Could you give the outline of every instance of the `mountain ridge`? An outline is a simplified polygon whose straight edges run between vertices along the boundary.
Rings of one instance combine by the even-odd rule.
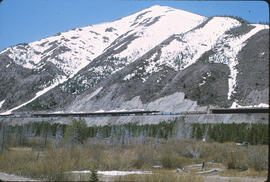
[[[7,73],[9,69],[13,70],[11,76],[1,74],[0,77],[4,84],[0,89],[2,96],[0,100],[0,112],[9,113],[16,110],[27,111],[32,110],[43,111],[52,111],[63,110],[72,111],[76,106],[86,104],[85,100],[95,100],[95,106],[85,106],[91,110],[100,109],[114,100],[118,99],[124,103],[139,96],[144,104],[150,103],[169,94],[183,93],[186,100],[195,101],[199,105],[197,109],[208,107],[231,107],[236,105],[261,104],[256,101],[243,102],[243,98],[248,98],[252,100],[252,96],[242,96],[237,85],[237,77],[240,68],[246,70],[246,66],[238,66],[238,53],[245,50],[250,39],[254,36],[260,35],[261,31],[269,31],[269,26],[245,23],[231,17],[214,17],[208,18],[184,11],[162,6],[154,6],[110,23],[105,23],[78,28],[28,44],[11,47],[0,52],[1,72]],[[269,93],[269,85],[261,83],[261,81],[254,81],[264,86],[258,92],[254,89],[246,92],[252,92],[262,95]],[[269,51],[264,50],[263,59],[263,64],[268,65]],[[269,36],[263,33],[264,38],[256,44],[260,44],[264,40],[264,44],[269,44]],[[111,95],[106,102],[98,101],[102,94],[106,97],[106,93]],[[267,96],[259,96],[260,103],[268,104]],[[111,109],[120,108],[119,103],[107,108]],[[257,56],[262,54],[259,49],[253,53]],[[269,74],[269,69],[264,69],[264,75]],[[202,88],[206,85],[213,90]],[[135,102],[131,109],[138,107]],[[200,74],[193,74],[197,69]],[[111,88],[115,93],[109,92]],[[192,78],[187,78],[190,73]],[[216,84],[222,89],[216,88]],[[91,95],[98,90],[97,94]]]

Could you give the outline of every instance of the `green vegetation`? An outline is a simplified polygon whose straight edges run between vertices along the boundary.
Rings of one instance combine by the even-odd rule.
[[[230,170],[243,171],[253,170],[258,172],[267,170],[268,162],[268,125],[258,124],[195,124],[191,124],[191,137],[194,139],[186,140],[177,138],[176,128],[178,128],[178,121],[163,122],[155,125],[139,125],[133,124],[97,126],[88,127],[83,119],[73,119],[70,125],[42,122],[29,123],[24,125],[16,125],[12,126],[4,123],[0,123],[0,142],[1,146],[0,163],[0,171],[21,175],[38,179],[59,180],[65,180],[65,172],[75,170],[152,170],[152,166],[157,165],[161,165],[165,169],[171,170],[184,167],[188,165],[204,161],[217,163],[221,164]],[[165,180],[167,174],[156,174],[154,175],[141,177],[143,181],[154,181],[158,177]],[[242,146],[238,146],[233,142],[244,142],[248,142],[253,145]],[[170,174],[167,178],[177,181],[184,180],[178,176],[177,178]],[[132,178],[137,179],[139,176],[129,176],[118,181]],[[206,142],[200,141],[205,138]],[[193,176],[194,181],[197,177]]]
[[[108,140],[113,143],[119,143],[123,144],[128,143],[133,138],[137,138],[137,143],[143,143],[146,141],[147,137],[151,137],[159,139],[168,139],[174,137],[174,126],[176,125],[176,121],[166,122],[162,122],[158,124],[146,125],[139,125],[131,123],[126,124],[122,125],[116,125],[94,126],[88,127],[84,119],[73,119],[71,125],[61,124],[57,123],[39,122],[28,123],[24,125],[5,125],[4,123],[0,123],[0,129],[5,127],[7,137],[5,139],[5,143],[10,143],[11,138],[15,144],[19,146],[23,145],[30,146],[28,139],[32,137],[38,137],[42,140],[44,140],[42,147],[46,144],[48,139],[54,140],[56,145],[71,145],[75,144],[82,143],[89,138],[95,138],[98,140]],[[24,141],[22,142],[22,137]]]
[[[98,178],[97,171],[95,169],[91,169],[90,177],[88,178],[90,178],[89,182],[98,182],[99,181]]]
[[[251,23],[241,17],[237,16],[230,15],[229,17],[233,18],[237,20],[242,24],[249,24]]]
[[[170,142],[164,140],[157,145],[153,144],[152,139],[150,139],[144,144],[137,144],[133,142],[124,145],[118,144],[108,144],[105,142],[99,142],[97,143],[93,140],[88,139],[82,144],[77,144],[70,147],[53,147],[53,143],[49,142],[47,148],[43,150],[39,150],[31,148],[13,147],[8,145],[8,150],[0,154],[0,170],[4,172],[40,179],[55,180],[68,180],[65,178],[66,172],[76,170],[89,170],[96,163],[96,170],[153,170],[151,166],[158,165],[163,165],[164,169],[172,170],[192,164],[202,163],[202,161],[220,163],[227,168],[230,168],[239,171],[249,170],[264,171],[268,169],[268,162],[267,158],[268,152],[268,145],[261,145],[246,147],[240,147],[235,145],[235,143],[218,143],[214,142],[208,143],[199,141],[195,142],[192,140],[170,141]]]
[[[28,107],[30,109],[35,111],[46,110],[53,108],[58,104],[55,99],[53,95],[54,94],[50,94],[47,98],[47,102],[46,103],[44,102],[41,103],[39,99],[35,99],[35,100],[27,104],[26,107]]]
[[[245,24],[250,24],[248,21],[240,17],[231,15],[215,15],[213,16],[207,18],[209,19],[207,19],[202,23],[198,26],[192,29],[191,31],[202,28],[210,21],[215,17],[228,17],[238,20],[242,25]]]
[[[211,49],[203,53],[199,59],[197,60],[200,62],[208,63],[209,62],[209,58],[216,53],[215,52],[213,49]]]
[[[177,67],[179,70],[184,68],[185,65],[183,60],[184,58],[184,56],[182,52],[181,51],[180,55],[177,56],[174,61],[174,65],[177,66]]]
[[[26,106],[32,110],[39,110],[48,109],[46,106],[41,104],[38,100],[39,99],[37,99],[33,101],[26,105]]]
[[[101,62],[97,63],[98,65],[99,66],[89,68],[88,72],[90,73],[86,76],[82,75],[76,75],[75,77],[60,85],[61,87],[62,92],[65,92],[73,94],[78,94],[84,91],[97,85],[102,80],[113,73],[115,70],[124,67],[127,62],[127,57],[121,58],[111,56]]]
[[[86,87],[90,87],[82,83],[82,80],[69,80],[66,84],[66,86],[65,84],[66,89],[65,91],[72,94],[76,94],[86,89]]]
[[[0,132],[1,130],[0,138],[1,150],[4,150],[4,146],[11,143],[15,146],[23,146],[39,148],[46,148],[49,140],[53,142],[56,147],[63,146],[70,146],[83,143],[88,139],[92,139],[98,141],[105,141],[112,144],[129,144],[132,140],[139,144],[147,143],[148,138],[153,138],[152,142],[156,144],[163,140],[169,141],[177,139],[177,130],[179,121],[175,120],[168,122],[163,122],[156,124],[138,125],[134,123],[130,123],[121,125],[87,126],[85,120],[80,118],[81,119],[73,119],[70,125],[56,123],[38,122],[29,123],[22,125],[7,125],[3,123],[0,123]],[[262,144],[269,145],[268,126],[265,124],[252,124],[244,123],[238,124],[234,123],[230,124],[202,124],[194,123],[187,125],[190,127],[191,134],[187,130],[185,135],[198,140],[206,139],[206,141],[227,142],[239,142],[237,143],[247,142],[252,145]],[[30,139],[36,137],[36,142]]]
[[[67,126],[66,132],[64,134],[64,140],[66,144],[71,144],[71,145],[80,143],[81,145],[88,137],[87,135],[88,131],[87,126],[84,120],[81,119],[77,120],[73,119],[72,122],[72,124]]]
[[[224,142],[230,142],[228,141],[241,143],[243,142],[247,142],[253,145],[260,144],[269,144],[268,130],[268,126],[265,124],[252,124],[244,123],[238,124],[234,123],[230,124],[201,124],[195,123],[197,124],[192,124],[192,137],[198,139],[207,138],[205,139],[223,143]]]
[[[226,35],[230,35],[234,37],[238,37],[243,35],[247,33],[254,28],[256,27],[249,24],[245,24],[247,23],[243,24],[240,26],[232,28],[231,29],[226,31],[225,33]]]

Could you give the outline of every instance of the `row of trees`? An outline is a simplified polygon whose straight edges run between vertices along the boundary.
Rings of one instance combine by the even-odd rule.
[[[123,144],[127,144],[136,139],[136,143],[140,143],[141,144],[146,142],[146,138],[153,137],[159,139],[168,139],[173,137],[173,129],[177,121],[167,122],[163,122],[156,125],[144,125],[130,124],[132,123],[120,125],[92,126],[88,127],[84,119],[73,119],[70,125],[62,124],[58,123],[38,122],[29,123],[22,125],[7,125],[7,123],[0,123],[0,143],[3,147],[8,144],[16,145],[21,146],[29,146],[33,147],[33,142],[28,142],[34,138],[38,140],[36,143],[37,147],[44,148],[48,145],[48,142],[52,143],[56,147],[60,145],[64,145],[68,146],[77,144],[81,144],[89,138],[91,138],[97,141],[102,140],[106,141],[110,144],[118,143]]]
[[[220,124],[193,124],[192,127],[192,137],[194,138],[201,139],[205,138],[206,139],[215,141],[220,142],[227,142],[231,141],[236,142],[247,142],[254,145],[257,144],[267,144],[269,143],[268,132],[268,125],[264,124],[253,124],[245,123],[235,124],[237,123],[227,124],[222,123]]]
[[[67,146],[77,144],[81,144],[89,138],[95,141],[99,142],[100,140],[105,141],[109,144],[128,144],[135,141],[136,143],[141,144],[146,143],[147,138],[152,138],[155,143],[159,143],[159,140],[177,139],[177,133],[176,129],[177,121],[163,122],[156,124],[140,125],[131,123],[120,125],[92,126],[88,127],[84,119],[73,119],[71,124],[69,125],[57,123],[39,122],[35,122],[22,125],[8,125],[5,123],[0,123],[0,152],[3,151],[6,145],[32,146],[43,148],[47,147],[48,143],[52,143],[56,147],[63,145]],[[244,123],[238,124],[234,123],[230,124],[202,124],[196,123],[191,125],[191,137],[199,140],[203,139],[221,142],[233,141],[234,142],[247,142],[251,144],[268,144],[268,125],[262,124],[252,124]],[[37,140],[33,143],[28,141],[33,139],[33,138]]]

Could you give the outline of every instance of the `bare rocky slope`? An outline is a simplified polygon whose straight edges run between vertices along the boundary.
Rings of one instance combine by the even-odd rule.
[[[140,109],[170,111],[206,110],[210,107],[226,107],[264,105],[269,105],[269,25],[251,24],[239,18],[219,16],[209,18],[168,7],[154,6],[113,22],[78,28],[47,38],[27,44],[21,44],[4,49],[0,53],[0,113],[7,113],[25,111],[40,111],[44,112],[67,111],[75,112],[82,111],[133,109]]]

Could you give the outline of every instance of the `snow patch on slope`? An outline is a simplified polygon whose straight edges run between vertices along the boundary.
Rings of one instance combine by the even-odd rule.
[[[98,174],[112,176],[119,176],[132,175],[136,174],[140,175],[145,174],[152,174],[152,172],[150,171],[97,171]],[[70,171],[70,173],[91,173],[91,171],[87,170],[83,170],[85,171]]]
[[[7,111],[3,113],[0,114],[11,114],[11,112],[20,108],[35,100],[35,99],[44,94],[53,88],[62,83],[66,81],[68,79],[64,76],[60,76],[62,77],[59,77],[55,83],[48,87],[36,93],[35,97],[24,103],[18,106]]]
[[[113,22],[78,28],[66,32],[58,33],[57,35],[39,40],[28,44],[23,44],[8,48],[1,53],[9,51],[8,56],[17,64],[29,69],[33,69],[42,70],[42,68],[48,61],[64,72],[65,76],[71,78],[79,71],[90,63],[93,59],[102,54],[106,47],[107,47],[121,35],[125,35],[119,41],[132,34],[141,37],[130,43],[127,49],[119,53],[118,57],[123,58],[131,56],[125,63],[126,66],[128,64],[145,53],[172,34],[186,31],[202,22],[206,18],[199,15],[193,14],[188,12],[167,7],[158,6],[154,6]],[[114,69],[108,68],[113,73],[114,73],[124,67],[124,66]],[[173,22],[180,19],[182,19],[180,24]],[[47,87],[44,85],[39,88]],[[139,50],[137,46],[141,46]]]
[[[256,27],[251,30],[251,31],[244,35],[240,37],[230,37],[229,35],[225,35],[221,37],[221,38],[217,43],[217,47],[216,54],[215,54],[209,58],[209,62],[214,62],[226,64],[228,65],[230,69],[229,86],[228,99],[230,100],[232,95],[235,91],[236,83],[236,79],[238,72],[236,68],[237,64],[238,64],[237,55],[242,48],[246,45],[245,41],[249,38],[254,35],[261,30],[268,28],[269,28],[269,26],[256,24],[251,25]],[[226,40],[226,42],[223,41]]]
[[[21,46],[15,46],[7,49],[11,52],[8,56],[17,64],[29,69],[34,69],[39,62],[42,58],[42,55],[40,54],[36,54],[34,49],[31,47],[26,45],[27,53],[25,49],[18,48]]]
[[[260,107],[264,107],[269,108],[269,104],[261,103],[257,105],[243,106],[242,106],[235,102],[234,101],[231,107],[232,108],[252,108],[256,107],[254,108]]]
[[[199,83],[199,86],[201,86],[205,84],[206,83],[206,79],[209,77],[211,77],[211,72],[206,72],[206,76],[203,76],[202,79],[203,79],[202,83]]]
[[[198,60],[203,53],[211,49],[224,33],[228,30],[235,27],[240,26],[240,24],[237,20],[227,17],[213,17],[207,24],[201,28],[196,29],[183,35],[178,35],[178,40],[174,40],[167,46],[162,49],[162,53],[159,62],[160,65],[164,64],[176,70],[176,71],[184,69],[192,64]]]
[[[167,7],[154,6],[128,17],[124,18],[123,21],[129,20],[129,23],[132,23],[136,25],[135,29],[131,24],[130,32],[126,36],[134,34],[139,37],[134,40],[129,44],[128,44],[126,49],[119,53],[114,56],[121,58],[127,58],[128,64],[138,58],[170,36],[176,34],[183,33],[193,28],[204,21],[206,18],[199,15],[193,14],[188,12]],[[152,22],[151,26],[146,25],[145,21]],[[139,21],[135,17],[135,21],[134,19],[135,15],[140,16]],[[117,24],[117,26],[121,25],[122,24]],[[144,14],[141,17],[140,14]]]
[[[5,100],[1,101],[0,102],[0,108],[1,108],[5,101]]]
[[[117,38],[116,34],[112,32],[106,32],[106,27],[111,26],[113,23],[106,23],[74,29],[66,32],[58,33],[57,35],[39,40],[28,44],[23,44],[8,48],[0,53],[3,53],[9,50],[11,52],[7,55],[17,64],[29,69],[34,69],[42,66],[41,61],[48,61],[52,63],[62,70],[67,76],[71,75],[75,70],[81,68],[85,66],[92,60],[103,52],[103,51],[113,40]]]
[[[89,100],[98,94],[103,88],[104,87],[101,87],[99,88],[92,93],[89,97],[88,100]]]
[[[153,54],[148,60],[148,64],[145,68],[145,71],[140,75],[142,80],[144,81],[142,82],[145,82],[150,74],[156,72],[157,72],[162,69],[158,67],[156,62],[154,61],[156,57],[159,54],[157,53]],[[131,79],[137,75],[139,70],[140,71],[144,68],[140,67],[139,68],[134,70],[129,74],[124,77],[123,80],[127,81]]]
[[[131,73],[125,76],[125,77],[122,79],[126,81],[129,80],[135,76],[135,75],[134,71],[133,73]]]

